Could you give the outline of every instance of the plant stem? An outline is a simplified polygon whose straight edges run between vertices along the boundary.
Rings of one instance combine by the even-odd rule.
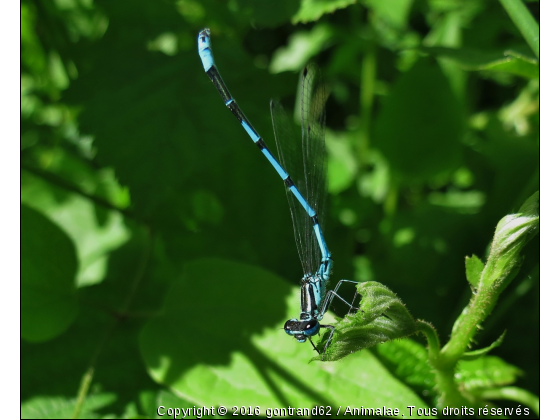
[[[435,372],[437,386],[441,394],[438,405],[456,407],[468,404],[468,393],[461,393],[455,381],[454,374],[457,362],[463,357],[483,321],[487,318],[494,308],[501,293],[518,273],[522,258],[520,254],[522,249],[539,230],[539,193],[537,192],[524,202],[518,213],[504,216],[497,225],[490,250],[490,254],[474,290],[469,303],[457,319],[453,327],[450,339],[440,352],[435,333],[430,325],[423,321],[417,321],[417,328],[426,335],[428,340],[429,358]],[[526,396],[510,391],[510,395],[514,395],[520,398]],[[499,396],[503,394],[494,394]]]
[[[435,366],[440,350],[440,344],[437,332],[433,326],[429,323],[423,320],[417,320],[416,325],[419,331],[423,333],[426,337],[428,344],[428,349],[429,359],[431,363]]]
[[[468,401],[460,392],[454,379],[454,366],[450,367],[444,368],[436,368],[435,372],[437,387],[440,392],[438,403],[439,408],[446,406],[455,407],[460,407],[464,405],[468,405]]]
[[[473,295],[468,305],[459,317],[454,325],[450,340],[443,348],[439,360],[442,366],[454,366],[455,364],[467,349],[479,326],[490,313],[495,305],[498,295],[495,291],[485,290],[480,290]]]
[[[460,392],[454,380],[454,365],[445,365],[442,361],[440,350],[440,343],[435,328],[428,322],[421,320],[417,320],[416,325],[418,330],[425,335],[428,343],[428,355],[430,363],[434,369],[438,388],[440,392],[440,398],[438,404],[440,407],[447,406],[458,407],[466,404],[467,400]]]
[[[521,0],[500,0],[502,5],[533,51],[538,59],[539,57],[539,26],[527,8]]]
[[[74,419],[78,419],[85,399],[87,395],[89,388],[91,384],[94,372],[94,367],[90,366],[87,370],[82,379],[79,390],[76,405],[72,417]]]

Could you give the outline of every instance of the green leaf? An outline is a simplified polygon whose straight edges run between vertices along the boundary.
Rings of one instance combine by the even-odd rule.
[[[186,267],[187,278],[172,285],[163,304],[161,315],[147,323],[140,336],[140,348],[149,373],[156,382],[169,386],[174,393],[198,405],[224,405],[228,407],[241,404],[265,408],[291,405],[301,407],[319,405],[349,406],[360,407],[367,401],[368,405],[398,407],[403,414],[408,404],[420,405],[421,401],[414,393],[396,379],[368,352],[361,352],[325,368],[320,364],[308,364],[309,358],[313,351],[310,343],[300,344],[281,331],[286,319],[295,317],[300,311],[299,288],[292,288],[280,278],[266,271],[249,265],[214,259],[189,262]]]
[[[499,347],[502,343],[505,337],[506,332],[504,330],[504,334],[503,332],[498,339],[489,346],[482,349],[477,350],[464,353],[461,359],[464,360],[474,360],[489,353],[492,349]]]
[[[466,214],[477,214],[484,203],[486,199],[485,194],[480,191],[473,190],[469,191],[459,191],[450,187],[445,193],[435,191],[429,194],[428,199],[429,203],[436,206],[440,206],[448,209],[452,209],[458,212]]]
[[[22,172],[21,201],[33,208],[38,209],[61,227],[72,240],[76,248],[78,260],[78,272],[76,276],[76,284],[78,288],[100,282],[105,276],[107,269],[108,258],[111,251],[121,246],[129,237],[129,231],[125,225],[123,215],[116,211],[105,211],[107,218],[102,224],[99,220],[98,206],[85,197],[57,188],[34,175]],[[62,160],[66,162],[62,165],[68,179],[74,178],[87,180],[86,185],[93,182],[93,176],[80,167],[68,156],[64,153]],[[107,195],[116,195],[119,187],[110,171],[99,172],[99,178],[95,180],[106,189]],[[59,199],[62,191],[64,195],[64,200]]]
[[[526,217],[539,217],[540,201],[540,196],[538,191],[524,202],[520,208],[519,213]]]
[[[387,22],[398,28],[403,28],[407,26],[409,11],[414,0],[393,0],[389,2],[385,0],[361,0],[361,3],[367,7],[375,11],[376,15]]]
[[[333,31],[329,25],[323,24],[318,24],[309,31],[299,31],[290,36],[287,46],[278,48],[273,54],[269,68],[271,73],[278,73],[286,71],[299,71],[307,64],[309,60],[323,49],[324,45],[333,35]]]
[[[44,341],[52,338],[60,334],[70,326],[76,316],[78,308],[75,296],[75,279],[77,268],[76,252],[73,244],[69,237],[56,225],[40,213],[22,204],[21,209],[21,336],[28,341]]]
[[[493,388],[514,383],[518,376],[522,375],[522,371],[516,367],[507,363],[497,356],[486,356],[474,360],[468,361],[462,360],[458,362],[455,378],[465,390],[469,391]]]
[[[356,4],[356,0],[302,0],[300,8],[296,15],[292,19],[292,24],[301,23],[306,23],[311,21],[315,21],[325,14],[334,12],[335,10],[345,8],[352,4]]]
[[[522,137],[507,131],[503,124],[496,117],[491,117],[488,122],[483,134],[489,141],[479,142],[480,150],[496,175],[492,186],[489,190],[486,205],[495,218],[499,218],[521,205],[529,195],[538,189],[539,181],[539,145],[537,136]]]
[[[459,65],[463,70],[472,71],[480,71],[484,70],[488,71],[509,73],[530,79],[539,79],[539,64],[537,60],[516,51],[511,50],[501,51],[486,51],[464,48],[459,49],[442,47],[420,47],[419,51],[438,57],[449,59]]]
[[[158,418],[170,418],[174,419],[179,418],[191,419],[197,418],[201,418],[201,416],[197,416],[195,410],[195,414],[186,415],[182,411],[179,417],[174,410],[173,415],[167,415],[167,409],[175,410],[176,409],[195,409],[202,410],[204,407],[196,407],[196,405],[166,390],[162,390],[157,393],[156,404],[150,411],[146,410],[146,412],[158,412]],[[161,417],[160,413],[164,413]]]
[[[21,419],[58,419],[73,418],[76,402],[76,398],[67,398],[55,396],[43,397],[37,396],[21,403]],[[117,399],[115,394],[104,393],[102,394],[92,395],[88,396],[84,402],[82,411],[79,418],[90,419],[101,418],[99,413],[94,411],[107,406],[113,403]]]
[[[388,341],[409,336],[417,331],[415,322],[403,303],[398,299],[396,295],[385,286],[376,282],[366,282],[358,284],[357,289],[362,296],[359,312],[345,316],[337,325],[331,343],[324,355],[317,356],[313,360],[335,361],[363,349]],[[325,333],[318,345],[320,350],[324,347],[330,335]]]
[[[274,27],[289,22],[291,17],[297,12],[299,4],[299,0],[285,0],[278,2],[264,2],[260,0],[238,0],[237,4],[240,10],[241,14],[249,16],[252,22],[267,27]]]
[[[478,286],[480,280],[480,276],[484,267],[484,265],[480,259],[475,255],[471,257],[465,257],[466,273],[466,277],[472,288],[474,291]]]
[[[353,154],[352,147],[354,137],[347,132],[334,132],[330,130],[326,130],[325,141],[328,154],[328,170],[327,174],[328,180],[327,184],[330,193],[335,195],[349,188],[353,183],[358,171],[358,164],[356,156]]]
[[[388,160],[393,171],[397,171],[401,176],[418,181],[422,179],[430,179],[439,174],[446,173],[459,167],[461,154],[460,138],[463,130],[459,105],[451,90],[448,82],[438,65],[427,60],[419,60],[410,70],[400,76],[393,87],[390,94],[382,104],[382,108],[373,134],[376,144]]]
[[[503,387],[501,388],[484,390],[476,394],[479,398],[486,399],[511,400],[525,405],[535,412],[539,416],[539,398],[533,394],[523,389],[516,387]],[[523,414],[528,415],[525,412]]]
[[[433,369],[428,362],[428,352],[424,346],[408,338],[405,338],[384,343],[375,347],[375,354],[392,373],[410,387],[415,390],[417,394],[425,396],[435,394],[435,378]]]

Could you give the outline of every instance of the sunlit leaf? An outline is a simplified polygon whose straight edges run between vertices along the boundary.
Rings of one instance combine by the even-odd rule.
[[[36,177],[26,175],[22,183],[21,200],[34,208],[39,209],[59,225],[72,240],[75,245],[78,256],[78,271],[76,281],[76,286],[81,287],[97,283],[103,280],[106,272],[109,253],[123,244],[129,237],[129,233],[124,223],[124,216],[116,211],[105,211],[106,217],[103,226],[99,221],[99,210],[96,205],[87,199],[76,194],[68,194],[66,199],[62,201],[56,200],[58,191]],[[102,185],[109,190],[116,188],[114,177],[108,177]],[[80,173],[75,170],[75,174]]]
[[[211,409],[211,407],[198,407],[194,404],[182,398],[181,398],[167,390],[162,390],[157,393],[155,404],[148,412],[157,412],[159,418],[166,418],[175,419],[179,417],[187,419],[196,418],[200,418],[205,415],[205,410]]]
[[[328,189],[333,194],[337,194],[351,186],[355,178],[358,168],[358,162],[352,152],[351,145],[351,140],[346,133],[337,133],[327,130],[325,140],[328,153]]]
[[[271,273],[252,266],[219,260],[201,260],[187,265],[185,281],[174,284],[168,293],[160,316],[148,322],[140,337],[141,350],[150,375],[158,382],[167,385],[177,394],[199,405],[221,404],[230,407],[243,401],[246,406],[275,407],[282,403],[300,407],[319,405],[350,406],[397,406],[406,417],[406,405],[419,403],[418,397],[390,375],[372,355],[366,352],[361,352],[335,364],[308,363],[313,350],[309,343],[300,344],[285,334],[282,329],[285,320],[299,314],[299,292]]]
[[[510,400],[524,405],[530,408],[535,414],[539,415],[540,403],[538,397],[532,393],[518,387],[507,386],[496,388],[483,390],[479,392],[475,392],[478,397],[490,400]],[[530,413],[525,406],[522,411],[523,415],[529,415]],[[517,405],[515,412],[518,414],[521,407]],[[513,414],[514,410],[509,411],[509,413],[504,410],[505,414]]]
[[[310,32],[296,32],[290,38],[286,47],[282,47],[276,50],[271,60],[270,67],[271,73],[279,73],[285,71],[299,71],[304,67],[313,56],[320,52],[327,40],[332,36],[333,32],[329,26],[325,25],[316,25]]]
[[[50,396],[46,397],[35,397],[21,403],[21,419],[56,419],[73,418],[76,402],[76,398],[67,398],[55,396]],[[86,398],[82,407],[80,418],[89,419],[100,418],[100,414],[95,411],[101,408],[108,406],[116,400],[115,394],[104,393],[104,394],[91,395]]]
[[[501,358],[494,356],[487,356],[468,361],[459,361],[455,376],[456,380],[462,384],[466,390],[486,389],[498,386],[508,385],[514,382],[522,373],[520,369],[505,362]]]
[[[324,14],[333,13],[335,10],[345,8],[357,1],[355,0],[302,0],[300,8],[296,15],[292,19],[292,24],[301,23],[305,23],[317,20]]]

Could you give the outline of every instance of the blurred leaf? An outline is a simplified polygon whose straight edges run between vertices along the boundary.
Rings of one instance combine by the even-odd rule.
[[[375,124],[373,138],[377,146],[388,160],[392,170],[407,178],[428,180],[436,175],[456,169],[460,165],[461,149],[459,140],[463,130],[459,106],[446,79],[437,64],[429,63],[425,60],[419,60],[412,69],[401,75],[393,87],[391,93],[383,103],[377,123]]]
[[[47,397],[35,397],[21,403],[21,419],[58,419],[73,418],[76,402],[75,398],[66,398],[54,396]],[[85,399],[83,404],[81,414],[79,418],[86,419],[92,419],[101,418],[99,413],[94,412],[98,409],[108,406],[117,399],[115,394],[103,393],[104,394],[90,395]]]
[[[468,214],[473,214],[479,212],[486,200],[485,194],[480,191],[473,190],[469,191],[460,191],[450,188],[444,193],[436,191],[430,193],[428,197],[428,202],[433,205],[455,210],[455,211]]]
[[[470,25],[472,17],[481,12],[483,1],[478,0],[474,0],[469,2],[464,2],[459,5],[455,2],[441,1],[434,1],[429,5],[435,10],[442,10],[431,14],[434,23],[429,33],[424,39],[422,44],[427,47],[438,47],[457,48],[463,46],[463,37],[464,27]],[[446,57],[438,56],[437,61],[448,80],[452,90],[457,98],[463,102],[465,100],[467,85],[467,74],[454,62]],[[444,9],[445,13],[441,13]]]
[[[356,4],[356,0],[302,0],[300,8],[296,15],[292,19],[292,24],[305,23],[318,20],[322,15],[329,13],[333,13],[335,10],[345,8],[352,4]]]
[[[207,191],[200,190],[194,192],[192,199],[193,213],[197,220],[215,225],[220,224],[223,218],[224,210],[220,202],[215,195]]]
[[[327,129],[325,141],[328,153],[328,188],[330,193],[337,194],[351,186],[356,176],[358,169],[358,163],[352,151],[351,144],[352,146],[350,133],[338,132],[334,132]]]
[[[286,71],[299,71],[307,64],[309,60],[320,52],[324,45],[333,35],[333,31],[330,26],[323,24],[317,24],[311,31],[305,32],[297,32],[290,36],[287,46],[278,48],[273,54],[269,68],[271,73],[278,73]]]
[[[57,190],[43,181],[33,177],[25,176],[22,181],[21,196],[22,202],[39,209],[59,224],[74,242],[78,254],[79,268],[76,280],[76,286],[81,287],[102,281],[106,273],[107,259],[110,252],[124,243],[129,237],[129,232],[124,224],[123,215],[115,211],[107,212],[104,226],[99,226],[97,206],[87,199],[76,194],[68,194],[66,200],[58,202],[56,198]],[[113,179],[106,179],[109,188],[115,188]],[[77,170],[74,174],[77,178]]]
[[[467,391],[471,391],[479,389],[488,389],[513,383],[522,373],[520,369],[505,362],[501,358],[494,356],[488,356],[469,361],[462,360],[458,362],[455,378]]]
[[[382,0],[361,0],[361,3],[375,11],[376,15],[398,28],[405,28],[408,22],[408,15],[411,7],[414,0],[393,0],[389,2]]]
[[[267,27],[274,27],[288,22],[293,15],[297,12],[299,4],[299,0],[274,0],[265,2],[258,0],[238,0],[237,3],[243,14],[248,15],[254,23]]]
[[[488,141],[478,142],[475,147],[479,150],[491,169],[495,174],[493,178],[488,180],[490,184],[486,186],[488,190],[485,211],[495,219],[501,218],[504,213],[508,213],[517,207],[531,194],[538,188],[539,143],[535,135],[521,137],[513,133],[506,131],[504,125],[495,117],[489,120],[484,131],[484,136]]]
[[[528,82],[527,86],[521,91],[515,100],[500,109],[498,116],[503,123],[506,129],[514,129],[517,134],[521,136],[528,136],[534,129],[534,117],[538,116],[539,108],[539,81],[536,79]]]
[[[465,70],[472,71],[479,71],[483,70],[509,73],[531,79],[535,79],[539,78],[539,66],[538,61],[513,50],[508,50],[501,52],[493,52],[463,48],[459,49],[440,47],[421,47],[419,51],[435,56],[448,58]]]
[[[252,266],[219,260],[201,260],[187,264],[188,279],[174,284],[169,291],[162,309],[162,315],[147,324],[140,337],[141,351],[150,374],[156,381],[172,388],[173,392],[198,405],[220,404],[230,407],[243,401],[245,405],[268,407],[286,406],[339,405],[359,407],[363,405],[399,407],[404,414],[407,405],[419,403],[419,399],[387,372],[371,354],[362,352],[324,369],[308,362],[312,349],[310,345],[302,345],[287,337],[282,329],[285,320],[300,312],[299,288],[293,289],[273,274]],[[160,340],[162,336],[176,336],[175,340]],[[177,331],[187,332],[176,337]],[[372,394],[371,389],[379,390]]]
[[[34,8],[30,5],[23,2],[21,4],[21,29],[20,33],[22,53],[22,62],[23,66],[34,72],[42,72],[46,67],[46,57],[34,29],[36,22],[36,14]]]
[[[476,290],[478,287],[480,281],[480,277],[484,266],[483,262],[475,255],[472,255],[472,257],[465,257],[466,275],[467,279],[471,286],[472,290]]]
[[[335,325],[336,328],[331,343],[325,353],[314,358],[313,360],[335,361],[363,349],[388,341],[409,336],[417,331],[415,322],[403,303],[385,286],[376,282],[367,282],[356,285],[358,293],[362,296],[359,312],[347,315]],[[325,333],[316,347],[323,349],[330,335]]]
[[[390,168],[387,161],[379,151],[375,149],[372,149],[370,155],[368,162],[373,168],[369,173],[365,173],[358,181],[358,187],[361,195],[365,197],[371,196],[375,203],[383,203],[385,200],[389,191],[390,185]]]
[[[76,316],[78,308],[75,298],[75,277],[77,269],[77,261],[74,245],[68,236],[57,226],[40,213],[22,204],[21,209],[21,336],[28,341],[45,341],[58,335],[68,328]]]
[[[464,353],[463,357],[462,355],[462,360],[474,360],[486,355],[487,354],[492,350],[495,348],[499,347],[502,343],[505,337],[505,330],[500,337],[489,346],[482,349],[477,350]]]

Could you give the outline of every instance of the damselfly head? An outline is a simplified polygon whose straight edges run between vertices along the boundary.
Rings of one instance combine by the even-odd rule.
[[[202,50],[210,46],[210,30],[209,28],[205,28],[199,32],[198,39],[198,46],[199,50]]]
[[[319,322],[315,319],[304,320],[290,319],[285,323],[284,327],[284,331],[289,335],[293,336],[297,341],[302,343],[306,341],[307,338],[317,334],[319,332],[320,326]]]

